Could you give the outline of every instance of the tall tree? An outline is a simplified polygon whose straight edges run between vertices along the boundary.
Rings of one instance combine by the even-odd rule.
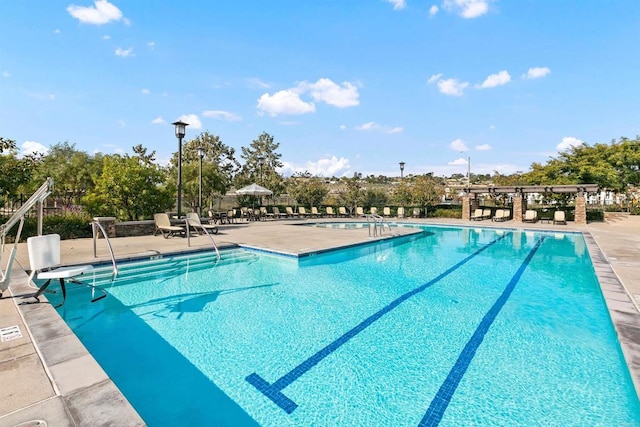
[[[235,149],[224,144],[219,136],[206,131],[183,143],[182,167],[183,171],[183,193],[185,197],[185,202],[193,208],[198,205],[199,189],[199,164],[200,160],[198,148],[202,148],[204,153],[202,165],[202,177],[203,207],[211,206],[218,197],[224,195],[231,188],[234,176],[241,167],[235,156]],[[173,183],[177,183],[177,176],[178,154],[174,152],[169,169],[168,180]]]
[[[245,162],[236,180],[236,186],[240,187],[255,182],[271,190],[275,196],[282,194],[285,189],[283,178],[276,170],[282,167],[281,154],[277,152],[280,144],[274,141],[274,137],[264,132],[255,140],[253,140],[249,147],[242,147],[242,153],[241,157]]]
[[[39,164],[34,176],[37,182],[41,183],[48,177],[52,177],[54,181],[54,196],[61,200],[64,206],[69,207],[74,204],[79,203],[81,197],[89,190],[93,187],[92,173],[94,172],[94,166],[100,167],[100,165],[95,165],[92,158],[88,153],[76,149],[75,145],[66,141],[52,146]]]

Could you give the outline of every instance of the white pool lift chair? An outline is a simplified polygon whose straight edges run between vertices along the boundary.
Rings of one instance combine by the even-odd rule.
[[[34,277],[39,280],[47,280],[33,296],[39,303],[39,296],[46,291],[52,280],[58,280],[60,284],[62,292],[63,300],[57,307],[61,306],[65,302],[66,296],[66,287],[65,280],[75,283],[79,283],[90,287],[95,290],[97,288],[79,281],[75,278],[93,270],[93,266],[89,265],[61,266],[60,245],[60,237],[57,233],[48,235],[34,236],[27,239],[28,252],[31,271],[29,282],[33,280]],[[102,294],[96,298],[92,298],[91,303],[103,298],[107,295],[104,290],[100,289]]]

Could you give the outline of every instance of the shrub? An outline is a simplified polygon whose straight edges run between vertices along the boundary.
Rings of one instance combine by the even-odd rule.
[[[43,224],[43,234],[50,234],[55,233],[60,235],[62,239],[86,238],[92,236],[91,222],[92,218],[85,213],[62,213],[64,214],[49,215],[44,217]],[[20,241],[23,242],[29,237],[37,235],[37,219],[34,217],[25,218]],[[9,232],[7,236],[7,242],[14,242],[19,225],[17,223]],[[0,222],[5,223],[10,217],[0,217]]]

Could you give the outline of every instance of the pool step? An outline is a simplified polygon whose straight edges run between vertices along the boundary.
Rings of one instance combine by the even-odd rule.
[[[209,252],[205,254],[169,256],[160,257],[148,260],[123,263],[118,266],[118,277],[112,284],[112,276],[113,270],[111,265],[103,265],[95,268],[93,272],[83,277],[83,281],[95,286],[127,284],[146,279],[167,277],[186,271],[193,271],[211,268],[216,268],[236,263],[245,263],[257,261],[258,257],[254,252],[238,249],[220,251],[221,257],[219,261],[215,255]]]

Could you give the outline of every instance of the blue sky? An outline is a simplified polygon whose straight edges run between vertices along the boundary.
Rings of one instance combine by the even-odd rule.
[[[270,0],[198,1],[80,0],[68,1],[4,0],[0,16],[0,136],[15,140],[22,151],[42,150],[64,140],[87,152],[130,153],[137,143],[156,151],[158,162],[165,163],[178,146],[171,123],[180,118],[189,124],[186,139],[208,130],[238,151],[266,131],[280,144],[284,175],[304,171],[326,176],[352,176],[354,172],[399,176],[399,162],[405,161],[405,175],[433,172],[437,175],[465,174],[469,157],[472,173],[528,171],[532,162],[543,162],[573,144],[607,143],[622,136],[633,138],[640,133],[640,32],[640,0],[447,0],[441,1],[385,0]]]

